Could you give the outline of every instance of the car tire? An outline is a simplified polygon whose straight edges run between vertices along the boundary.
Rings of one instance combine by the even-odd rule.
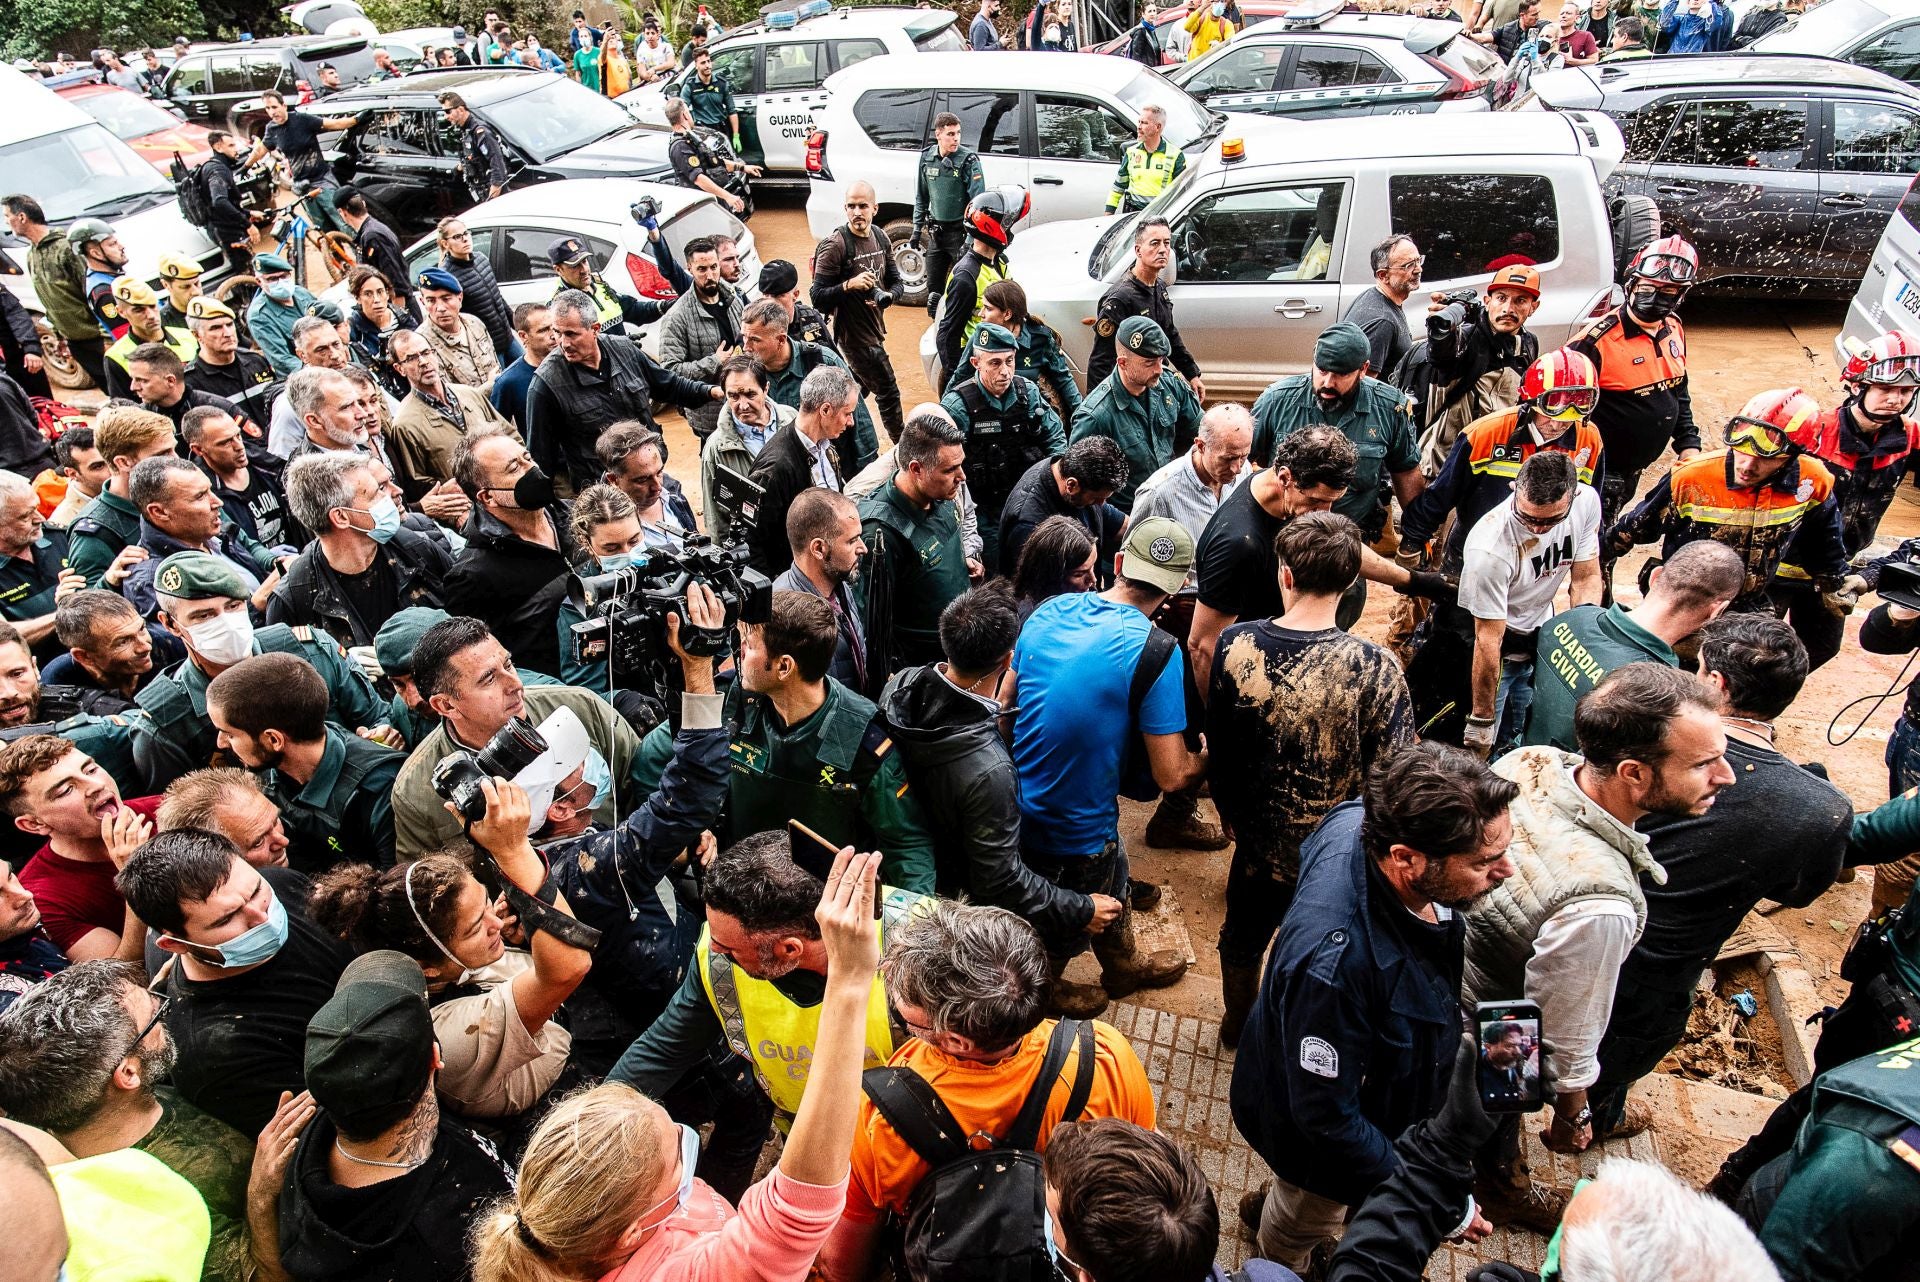
[[[1661,215],[1657,204],[1652,198],[1641,195],[1622,195],[1613,201],[1610,208],[1610,218],[1613,235],[1616,279],[1624,281],[1627,269],[1639,251],[1661,234]]]
[[[43,371],[51,387],[66,391],[84,390],[94,386],[85,371],[73,357],[65,345],[45,322],[43,317],[35,315],[33,319],[42,343]]]
[[[888,224],[883,228],[893,248],[893,255],[900,277],[899,303],[916,307],[925,305],[927,291],[926,253],[913,242],[911,219],[901,219]]]

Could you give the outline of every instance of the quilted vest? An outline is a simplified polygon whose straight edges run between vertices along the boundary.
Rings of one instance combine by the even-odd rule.
[[[1541,926],[1563,906],[1595,897],[1625,899],[1634,907],[1636,941],[1644,928],[1647,908],[1638,878],[1642,870],[1663,885],[1666,873],[1651,857],[1646,839],[1611,817],[1577,788],[1572,772],[1582,759],[1576,754],[1544,746],[1518,748],[1493,765],[1494,772],[1520,787],[1511,809],[1514,836],[1508,853],[1517,870],[1468,915],[1464,987],[1471,1000],[1513,999],[1523,995],[1525,969]]]

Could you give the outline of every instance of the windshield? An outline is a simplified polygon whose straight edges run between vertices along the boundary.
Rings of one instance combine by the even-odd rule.
[[[1158,105],[1166,111],[1165,137],[1174,146],[1184,149],[1209,136],[1224,123],[1224,116],[1208,111],[1184,91],[1157,72],[1145,68],[1119,90],[1118,97],[1137,115],[1140,109],[1148,105]]]
[[[674,231],[673,241],[682,244],[701,237],[743,239],[746,229],[735,217],[720,206],[719,202],[710,197],[696,202],[667,223]]]
[[[317,84],[320,63],[332,64],[339,72],[343,87],[368,80],[376,75],[378,70],[373,61],[373,48],[364,42],[356,42],[341,46],[328,45],[298,52],[297,57],[300,64],[299,75],[311,84]]]
[[[1753,50],[1799,51],[1836,55],[1859,39],[1887,22],[1888,14],[1866,0],[1829,0],[1825,4],[1809,9],[1787,25],[1762,37],[1752,45]]]
[[[633,118],[616,103],[573,81],[550,76],[541,88],[485,107],[488,122],[506,139],[532,155],[536,163],[544,163],[634,124]]]
[[[149,100],[130,92],[112,92],[80,95],[68,99],[106,126],[115,137],[126,140],[175,129],[181,125],[181,121]]]
[[[1097,241],[1089,258],[1089,271],[1093,277],[1103,279],[1118,261],[1131,255],[1135,227],[1142,218],[1167,217],[1167,211],[1187,186],[1194,181],[1197,170],[1191,163],[1151,201],[1141,211],[1115,216]]]
[[[0,147],[0,170],[33,175],[33,190],[51,222],[61,222],[85,215],[114,218],[163,203],[172,197],[172,186],[163,175],[97,122]]]

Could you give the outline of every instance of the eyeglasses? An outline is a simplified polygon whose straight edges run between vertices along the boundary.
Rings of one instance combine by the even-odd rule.
[[[1572,506],[1557,513],[1545,516],[1535,516],[1520,511],[1516,505],[1514,509],[1515,519],[1527,529],[1542,533],[1549,531],[1567,519]]]
[[[1791,441],[1785,432],[1771,424],[1735,415],[1729,425],[1727,437],[1729,449],[1761,458],[1775,458],[1785,455],[1791,447]]]
[[[1553,421],[1570,422],[1584,419],[1590,416],[1597,405],[1600,389],[1590,386],[1576,386],[1545,392],[1535,403],[1535,410]]]
[[[170,1005],[171,997],[159,990],[161,986],[169,981],[175,963],[174,959],[170,958],[145,991],[157,1000],[152,1015],[137,1031],[130,1045],[129,1054],[136,1053],[151,1032],[161,1021]]]
[[[1682,285],[1691,283],[1697,276],[1697,265],[1685,257],[1668,254],[1661,254],[1643,258],[1633,269],[1633,275],[1650,280],[1665,280]]]
[[[1424,266],[1426,256],[1422,255],[1396,263],[1388,263],[1388,271],[1400,271],[1417,270]]]

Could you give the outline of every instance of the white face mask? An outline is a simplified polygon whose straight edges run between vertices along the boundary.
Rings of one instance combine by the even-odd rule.
[[[253,653],[254,630],[246,610],[235,610],[186,628],[186,636],[197,653],[210,663],[225,666],[237,664]]]

